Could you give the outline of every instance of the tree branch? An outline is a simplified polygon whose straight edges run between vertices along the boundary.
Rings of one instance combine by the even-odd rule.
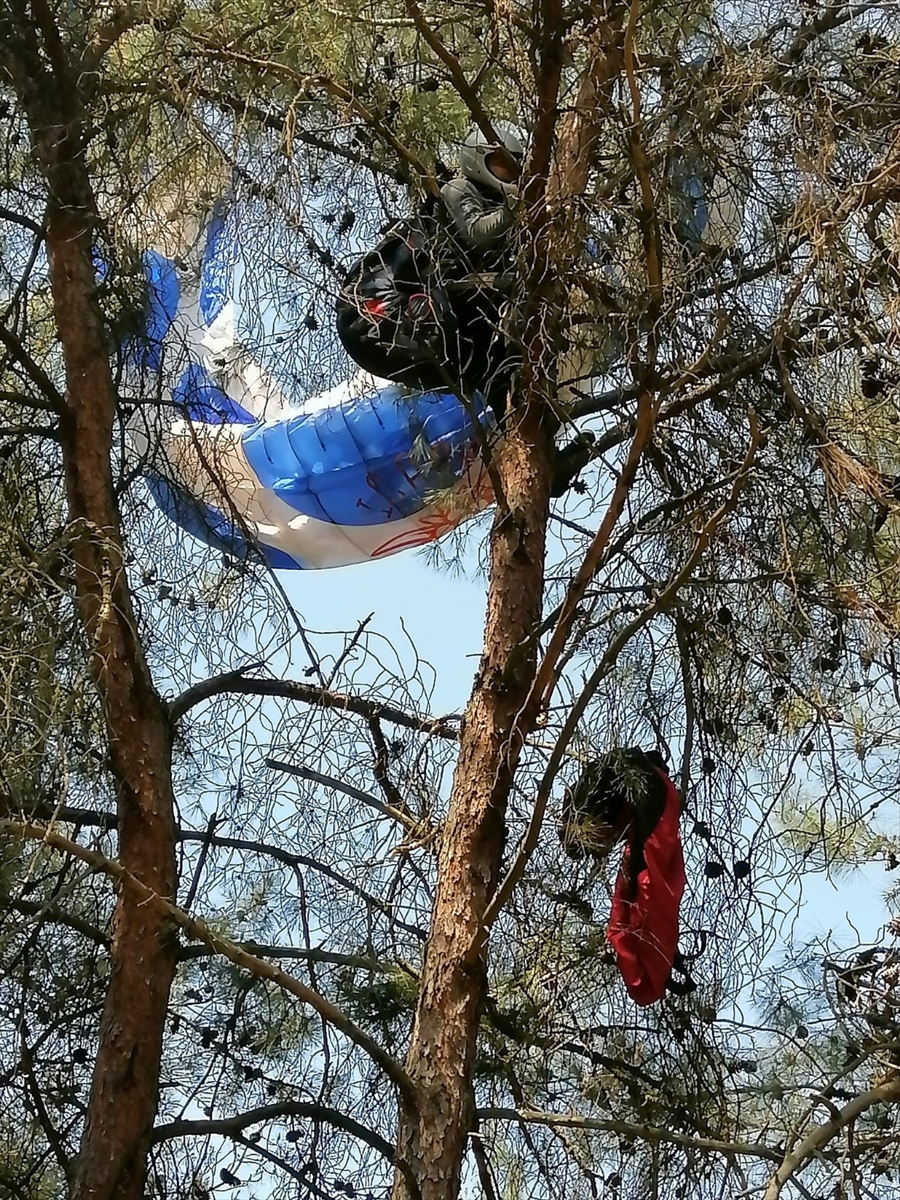
[[[409,832],[427,837],[431,827],[429,823],[421,821],[411,814],[379,800],[368,793],[343,780],[323,774],[305,766],[291,764],[272,758],[265,758],[266,766],[339,791],[403,825]]]
[[[347,88],[326,75],[303,76],[288,66],[275,60],[260,59],[250,55],[207,43],[198,45],[198,50],[201,55],[214,61],[236,62],[263,71],[267,71],[286,79],[295,86],[302,97],[310,98],[311,93],[318,90],[340,101],[389,146],[400,159],[409,165],[418,176],[423,188],[434,196],[440,195],[440,187],[436,179],[419,157],[399,140],[385,121],[363,103]]]
[[[105,56],[126,33],[139,24],[146,24],[152,21],[170,28],[180,21],[177,3],[171,4],[168,12],[155,8],[141,0],[137,0],[114,10],[109,18],[100,25],[82,60],[82,71],[86,73],[96,72]]]
[[[146,886],[119,863],[96,851],[90,850],[64,837],[51,828],[29,822],[0,819],[0,828],[13,836],[40,841],[83,861],[102,873],[116,879],[139,897],[140,903],[153,908],[166,916],[190,938],[202,942],[254,976],[274,983],[316,1011],[325,1020],[345,1035],[375,1062],[408,1100],[415,1102],[417,1094],[414,1084],[399,1063],[382,1049],[378,1043],[350,1020],[342,1010],[315,991],[277,966],[246,951],[237,943],[213,930],[203,921],[193,917]]]
[[[216,847],[248,851],[273,858],[296,872],[303,867],[319,872],[360,899],[363,903],[381,913],[392,926],[412,935],[420,942],[425,940],[425,933],[417,927],[402,920],[393,913],[390,905],[331,867],[310,856],[293,852],[272,844],[258,841],[213,835],[210,843]],[[28,813],[29,817],[48,821],[95,827],[108,831],[118,828],[118,819],[115,813],[64,806],[37,806]],[[180,842],[206,842],[209,836],[205,831],[178,829],[176,839]],[[16,810],[0,797],[0,810],[16,819]]]
[[[62,1138],[50,1118],[40,1086],[35,1076],[34,1067],[35,1055],[28,1043],[24,1022],[19,1031],[21,1048],[20,1068],[26,1077],[27,1090],[31,1098],[35,1114],[55,1158],[65,1178],[71,1184],[72,1174],[72,1163],[66,1152]]]
[[[50,902],[31,901],[3,894],[0,898],[0,906],[4,906],[25,916],[33,917],[39,922],[46,921],[68,927],[80,933],[91,941],[102,946],[108,946],[110,939],[105,932],[77,915],[66,912],[58,904]]]
[[[574,1128],[612,1133],[653,1143],[669,1143],[695,1149],[719,1151],[726,1154],[751,1156],[778,1162],[781,1156],[778,1150],[759,1144],[735,1142],[710,1138],[699,1137],[645,1125],[637,1125],[612,1119],[596,1119],[573,1114],[557,1114],[528,1109],[515,1109],[492,1107],[478,1110],[479,1120],[515,1121],[554,1127]]]
[[[834,1136],[874,1105],[900,1100],[900,1079],[895,1078],[879,1085],[856,1097],[827,1121],[814,1129],[795,1150],[785,1154],[780,1166],[768,1183],[763,1200],[777,1200],[785,1183],[789,1181],[795,1173],[801,1171]]]
[[[265,109],[251,103],[247,97],[232,96],[201,82],[194,76],[186,75],[177,78],[172,87],[160,88],[140,82],[105,82],[104,91],[111,95],[131,94],[135,92],[153,97],[178,109],[184,94],[188,93],[239,116],[243,122],[249,117],[264,128],[282,135],[289,126],[291,139],[329,155],[388,178],[399,184],[408,183],[408,175],[386,163],[381,163],[364,153],[336,143],[333,139],[299,128],[290,122],[289,114],[283,110]]]
[[[21,397],[18,402],[28,407],[39,408],[62,414],[65,406],[62,397],[50,378],[35,360],[25,352],[18,339],[5,328],[0,325],[0,342],[29,379],[46,399],[43,403],[32,397]]]
[[[345,710],[368,720],[379,719],[422,733],[454,741],[458,739],[458,729],[448,723],[459,719],[452,716],[433,718],[409,713],[397,706],[346,693],[328,691],[313,685],[287,680],[247,678],[245,673],[260,664],[249,666],[215,676],[189,688],[169,703],[169,710],[173,720],[178,721],[194,706],[221,694],[242,694],[286,699],[330,709]]]
[[[269,1160],[277,1163],[277,1157],[239,1136],[248,1126],[285,1117],[295,1117],[324,1121],[336,1128],[350,1134],[369,1145],[400,1170],[415,1196],[421,1195],[410,1165],[398,1159],[393,1147],[380,1135],[342,1112],[320,1104],[289,1101],[281,1103],[263,1106],[229,1118],[200,1120],[180,1120],[156,1128],[153,1137],[153,1145],[177,1138],[215,1134],[230,1137],[258,1153],[264,1154]],[[288,1168],[295,1175],[294,1169]]]
[[[395,968],[394,964],[387,963],[368,956],[336,953],[313,948],[261,944],[251,940],[239,943],[241,948],[254,955],[303,961],[349,967],[375,973],[390,974]],[[190,961],[216,954],[215,950],[208,945],[195,943],[182,948],[178,955],[178,962]]]
[[[288,1117],[293,1117],[324,1121],[336,1128],[353,1135],[369,1145],[392,1163],[396,1163],[395,1148],[378,1134],[340,1111],[320,1104],[291,1101],[261,1106],[229,1118],[199,1120],[178,1120],[157,1127],[154,1131],[152,1141],[154,1145],[173,1139],[214,1134],[229,1136],[241,1133],[249,1126]]]
[[[45,231],[42,225],[21,213],[12,210],[0,205],[0,220],[11,222],[19,225],[29,230],[42,240],[45,235]]]
[[[488,141],[502,146],[502,140],[498,138],[489,116],[480,99],[476,90],[469,84],[459,60],[449,49],[439,34],[429,24],[416,0],[406,0],[407,10],[417,31],[441,63],[445,66],[453,86],[468,109],[473,120]]]

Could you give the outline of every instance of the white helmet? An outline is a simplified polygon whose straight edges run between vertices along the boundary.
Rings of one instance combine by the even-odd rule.
[[[459,158],[461,171],[467,179],[507,196],[515,197],[518,187],[518,171],[513,178],[504,159],[498,152],[502,146],[520,167],[525,151],[523,131],[510,123],[501,121],[493,123],[498,140],[488,140],[478,128],[472,131],[460,147]]]

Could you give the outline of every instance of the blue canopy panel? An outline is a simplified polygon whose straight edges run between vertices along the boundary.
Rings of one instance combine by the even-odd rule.
[[[180,298],[180,286],[174,262],[157,251],[148,249],[143,256],[145,273],[148,286],[143,336],[129,339],[123,348],[126,359],[134,369],[145,368],[157,373],[161,370],[163,352],[163,342],[175,318]]]
[[[215,206],[208,225],[201,271],[199,306],[200,312],[207,325],[211,325],[222,312],[230,298],[235,263],[237,258],[238,244],[235,232],[229,228],[229,209],[227,201],[219,200]]]
[[[238,424],[254,424],[257,418],[221,389],[207,370],[200,363],[190,363],[172,389],[172,401],[183,415],[196,423],[219,425],[227,423]]]
[[[463,403],[448,391],[408,394],[389,386],[368,397],[349,400],[333,408],[257,425],[243,436],[243,449],[260,483],[300,513],[316,519],[346,526],[379,525],[416,514],[426,505],[429,492],[450,486],[462,477],[479,450],[475,426]],[[478,398],[475,414],[486,429],[494,422],[491,413]]]
[[[161,511],[182,529],[206,544],[240,561],[247,561],[256,549],[272,568],[281,570],[290,569],[306,569],[308,564],[294,558],[285,552],[255,539],[252,548],[233,519],[175,484],[156,474],[147,474],[145,478],[153,499]]]
[[[681,241],[697,247],[701,244],[709,223],[709,214],[704,180],[699,173],[688,173],[691,167],[683,163],[673,174],[673,183],[680,193],[681,201],[681,212],[676,224],[676,233]]]

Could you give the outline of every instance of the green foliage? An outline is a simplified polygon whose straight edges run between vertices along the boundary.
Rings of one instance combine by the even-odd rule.
[[[500,1195],[725,1196],[764,1187],[775,1151],[824,1116],[809,1096],[844,1104],[892,1066],[889,1030],[840,1000],[824,963],[853,953],[827,941],[783,962],[805,876],[900,855],[881,806],[896,800],[898,528],[892,482],[900,460],[900,387],[894,363],[898,233],[895,193],[866,196],[861,180],[895,174],[897,36],[877,12],[787,5],[736,12],[654,1],[633,8],[640,120],[624,74],[603,94],[586,191],[557,217],[566,230],[583,220],[608,254],[608,274],[553,263],[525,299],[549,330],[570,319],[623,333],[626,351],[564,414],[600,437],[604,466],[554,508],[545,612],[553,613],[607,510],[610,472],[620,477],[641,389],[660,401],[660,419],[567,644],[561,686],[527,742],[507,816],[510,857],[526,835],[538,778],[587,677],[605,663],[597,693],[588,698],[527,871],[492,933],[488,991],[473,1073],[476,1105],[579,1113],[611,1128],[564,1130],[484,1120],[480,1131]],[[85,151],[103,224],[96,235],[112,269],[99,285],[111,346],[141,322],[139,255],[147,243],[184,246],[207,202],[232,185],[246,211],[245,308],[259,315],[247,338],[302,394],[340,376],[327,335],[336,277],[382,220],[420,197],[413,163],[435,170],[470,124],[468,107],[402,3],[222,1],[178,6],[156,1],[96,66]],[[184,722],[178,756],[181,900],[283,962],[402,1058],[416,1002],[440,838],[408,837],[346,793],[276,779],[262,764],[274,747],[364,793],[408,801],[423,825],[439,826],[455,756],[454,742],[421,734],[415,720],[384,734],[352,711],[213,699]],[[4,348],[0,372],[0,680],[3,804],[17,813],[112,810],[105,731],[74,609],[55,416],[21,359]],[[0,1194],[36,1200],[62,1193],[50,1135],[74,1155],[83,1118],[102,996],[112,888],[63,857],[13,849],[0,863],[4,1110]],[[157,524],[117,435],[115,454],[141,632],[167,695],[211,674],[263,659],[274,679],[303,675],[325,687],[425,712],[434,691],[425,648],[411,665],[374,630],[316,636],[313,666],[277,593]],[[361,1053],[281,992],[187,946],[170,1003],[159,1124],[303,1102],[354,1116],[389,1141],[395,1136],[392,1090]],[[632,744],[667,746],[686,779],[684,949],[697,949],[697,992],[641,1013],[625,1000],[604,933],[616,861],[571,863],[558,845],[559,797],[595,751]],[[332,1194],[333,1177],[358,1161],[357,1195],[389,1178],[391,1168],[325,1119],[283,1117],[231,1139],[172,1138],[154,1151],[155,1192],[181,1198],[225,1167],[262,1194],[296,1195],[301,1166],[311,1194]],[[433,0],[423,10],[491,116],[533,127],[540,56],[532,8],[467,9]],[[675,238],[678,206],[667,171],[686,146],[701,149],[711,171],[750,171],[750,215],[735,249],[691,254]],[[3,219],[4,330],[58,386],[62,367],[41,255],[26,271],[31,239]],[[897,1114],[884,1107],[862,1122],[854,1163],[834,1143],[808,1169],[809,1195],[829,1194],[858,1168],[889,1199]],[[39,221],[47,195],[9,89],[3,160],[12,212]],[[565,7],[562,118],[569,118],[595,33],[587,9]],[[110,6],[71,5],[57,13],[65,52],[81,59]],[[643,240],[647,186],[657,208],[662,295],[653,294]],[[723,515],[749,436],[749,409],[767,432],[746,484]],[[112,854],[115,840],[86,819],[57,825]],[[770,1158],[716,1152],[716,1139],[761,1144]],[[39,1047],[33,1079],[19,1070],[21,1035]],[[678,578],[703,529],[711,540],[690,578]],[[359,221],[351,236],[319,218],[348,211]],[[47,1102],[48,1129],[32,1119],[35,1086]],[[648,179],[639,178],[633,138],[642,139]]]
[[[872,822],[856,815],[843,816],[823,805],[809,802],[793,804],[787,801],[779,815],[783,843],[792,853],[819,866],[837,872],[888,859],[891,854],[896,859],[898,844],[897,837],[874,827]]]
[[[407,972],[398,967],[389,967],[384,973],[366,978],[358,978],[355,973],[345,975],[341,983],[347,1010],[355,1019],[383,1029],[393,1025],[402,1017],[409,1018],[414,1010],[418,990],[416,979]]]

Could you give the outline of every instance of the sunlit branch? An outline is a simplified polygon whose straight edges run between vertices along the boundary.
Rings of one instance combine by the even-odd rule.
[[[689,1148],[716,1151],[726,1154],[737,1154],[778,1162],[782,1155],[776,1150],[760,1144],[738,1142],[693,1136],[651,1126],[620,1121],[586,1117],[575,1114],[558,1114],[526,1109],[513,1109],[497,1107],[491,1107],[478,1110],[479,1118],[484,1121],[496,1120],[513,1122],[608,1132],[657,1144],[668,1143]]]
[[[768,1183],[763,1200],[777,1200],[783,1187],[795,1174],[803,1169],[832,1138],[875,1104],[897,1102],[900,1098],[900,1080],[894,1079],[878,1085],[850,1101],[845,1107],[834,1114],[830,1120],[815,1128],[795,1149],[784,1155],[780,1166]]]
[[[192,917],[170,901],[154,892],[117,862],[96,851],[90,850],[59,834],[50,827],[23,821],[0,820],[0,828],[16,838],[32,839],[60,850],[88,864],[96,870],[117,880],[136,895],[141,903],[149,905],[163,913],[189,937],[201,942],[256,977],[271,981],[313,1009],[332,1026],[342,1032],[375,1062],[402,1093],[412,1098],[416,1095],[415,1087],[400,1064],[372,1038],[350,1020],[343,1011],[311,988],[277,966],[246,951],[237,943],[215,931],[203,921]]]

